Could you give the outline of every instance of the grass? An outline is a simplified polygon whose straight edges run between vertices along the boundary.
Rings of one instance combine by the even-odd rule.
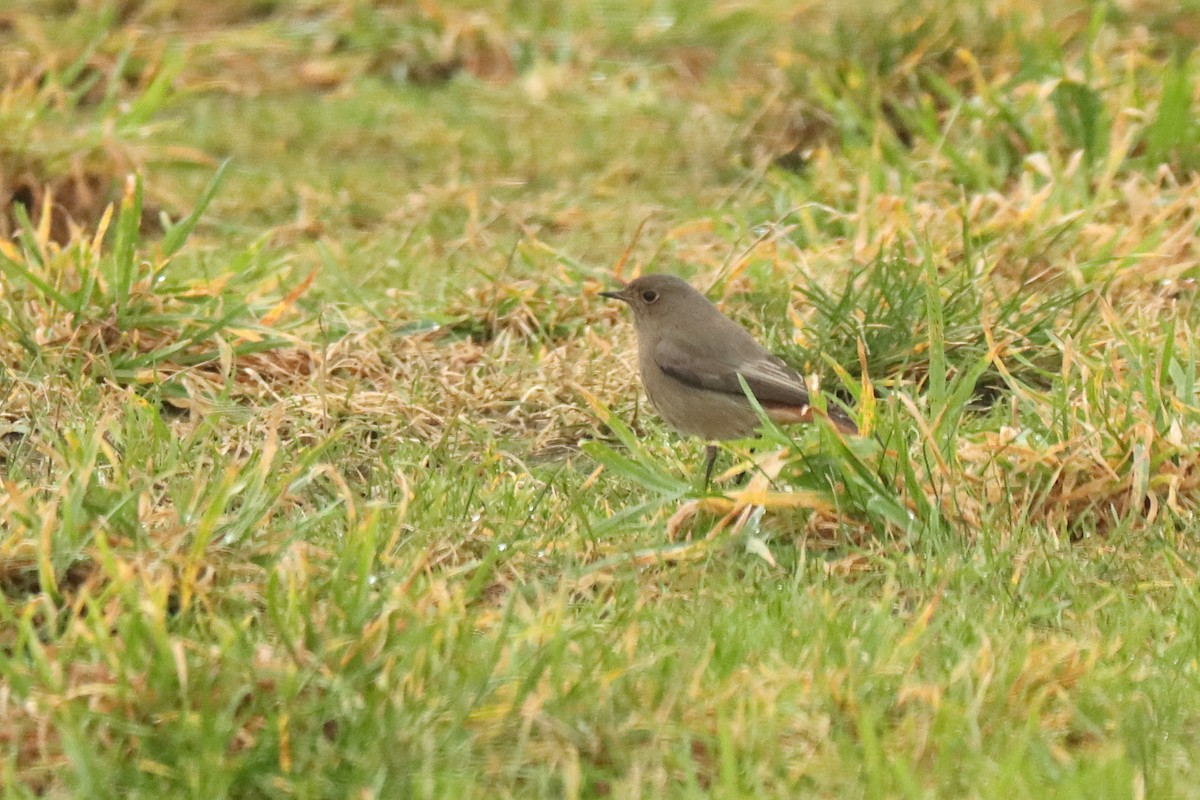
[[[1194,4],[846,4],[722,3],[401,4],[308,0],[301,3],[0,4],[0,234],[0,797],[1197,797],[1193,763],[1200,724],[1200,553],[1194,533],[1200,492],[1197,308]],[[670,434],[639,396],[629,320],[596,294],[616,278],[654,269],[684,275],[854,411],[866,436],[844,440],[822,426],[777,430],[726,447],[720,467],[749,477],[700,490],[701,446]]]

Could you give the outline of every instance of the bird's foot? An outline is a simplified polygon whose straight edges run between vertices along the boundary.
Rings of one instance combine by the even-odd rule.
[[[718,451],[717,445],[713,444],[708,444],[705,449],[705,456],[706,460],[704,478],[702,487],[704,491],[708,490],[711,484],[711,477]]]

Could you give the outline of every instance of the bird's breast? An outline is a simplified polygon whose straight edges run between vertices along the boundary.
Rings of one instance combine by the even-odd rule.
[[[710,440],[720,440],[746,437],[752,434],[758,423],[758,417],[745,398],[691,386],[665,374],[653,360],[640,364],[643,386],[652,406],[669,426],[682,433]]]

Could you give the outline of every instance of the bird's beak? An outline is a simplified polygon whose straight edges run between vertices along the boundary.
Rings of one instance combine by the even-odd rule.
[[[610,299],[614,299],[627,302],[627,299],[624,293],[624,289],[619,290],[607,291],[599,292],[599,295]]]

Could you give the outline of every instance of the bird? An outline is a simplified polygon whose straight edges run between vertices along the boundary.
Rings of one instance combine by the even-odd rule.
[[[743,326],[725,316],[711,301],[685,281],[669,274],[647,274],[631,281],[618,290],[599,292],[601,296],[626,303],[631,308],[637,339],[639,374],[650,403],[671,429],[707,440],[704,485],[708,486],[718,449],[713,441],[742,438],[752,434],[761,421],[742,388],[739,375],[769,418],[778,424],[811,422],[815,414],[803,376],[762,346]],[[841,409],[831,404],[823,416],[843,434],[858,435],[857,424]]]

